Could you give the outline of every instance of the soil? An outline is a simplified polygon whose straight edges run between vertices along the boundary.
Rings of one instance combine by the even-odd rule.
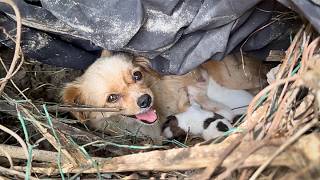
[[[24,93],[27,97],[34,101],[53,102],[60,102],[60,94],[61,90],[65,83],[69,82],[73,80],[82,74],[82,72],[78,70],[74,70],[70,69],[56,67],[40,63],[31,59],[27,59],[24,63],[21,68],[14,77],[13,80],[16,84]],[[12,59],[12,50],[2,47],[0,50],[0,56],[8,68]],[[3,77],[5,71],[1,65],[0,72],[1,77]],[[9,89],[15,91],[15,93],[19,93],[13,88],[11,83]]]

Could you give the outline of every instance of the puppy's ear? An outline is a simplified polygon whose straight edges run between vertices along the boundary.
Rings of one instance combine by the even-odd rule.
[[[65,104],[75,106],[80,105],[85,103],[83,99],[83,97],[81,97],[81,90],[78,84],[76,83],[68,83],[64,88],[62,94],[62,99]],[[71,112],[76,118],[82,122],[85,122],[88,116],[88,114],[84,112],[77,112],[71,111]]]
[[[100,57],[108,57],[112,56],[112,52],[108,50],[104,49],[103,49],[101,53]]]

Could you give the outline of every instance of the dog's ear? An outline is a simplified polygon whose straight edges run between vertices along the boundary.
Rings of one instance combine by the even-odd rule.
[[[202,77],[205,82],[209,82],[209,76],[208,72],[204,69],[200,68],[201,79]]]
[[[150,62],[147,58],[140,56],[136,57],[132,60],[133,64],[140,67],[145,71],[151,75],[159,79],[162,77],[156,72],[156,71],[151,68],[151,66]]]
[[[64,88],[62,94],[62,99],[65,104],[73,106],[83,105],[85,103],[82,96],[81,95],[81,91],[80,86],[76,83],[68,83]],[[76,118],[82,122],[84,122],[86,121],[88,116],[86,112],[79,112],[71,111],[71,112]]]
[[[108,57],[112,56],[112,52],[108,50],[104,49],[103,49],[101,53],[100,57]]]

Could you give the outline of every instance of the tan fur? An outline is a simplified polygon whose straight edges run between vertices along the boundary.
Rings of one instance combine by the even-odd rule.
[[[125,55],[114,55],[112,56],[102,57],[89,67],[84,74],[73,82],[66,85],[63,91],[63,101],[67,104],[82,104],[97,107],[117,107],[123,109],[119,112],[103,112],[79,113],[73,112],[76,118],[80,120],[90,119],[93,124],[97,127],[101,126],[99,122],[108,117],[115,115],[134,115],[140,113],[140,109],[137,105],[137,99],[142,95],[146,93],[153,97],[153,106],[157,111],[159,120],[156,127],[145,126],[145,128],[150,128],[150,130],[145,130],[147,133],[160,134],[160,131],[157,132],[153,129],[158,128],[165,121],[167,116],[181,112],[186,110],[189,105],[189,101],[186,89],[188,86],[203,81],[200,69],[196,69],[182,76],[157,76],[155,72],[148,68],[148,63],[146,59],[142,58],[135,58]],[[226,67],[223,71],[224,62],[208,62],[202,67],[207,70],[209,75],[219,82],[225,83]],[[121,99],[116,103],[107,103],[107,97],[112,93],[116,93],[121,95]],[[132,73],[137,70],[143,71],[143,80],[138,82],[132,81]],[[248,81],[237,78],[238,82],[229,83],[234,87],[238,84],[242,88],[254,87],[256,84],[248,83],[243,87],[241,81]],[[197,100],[205,104],[209,104],[200,96]],[[247,69],[250,72],[257,69],[253,66]],[[208,105],[211,110],[213,108]],[[236,73],[231,71],[231,74]],[[234,78],[232,76],[227,78]]]
[[[111,57],[112,56],[112,52],[108,50],[104,49],[105,50],[102,50],[100,57]]]
[[[66,85],[63,94],[63,101],[68,104],[78,104],[74,102],[81,104],[96,107],[112,107],[124,109],[116,113],[112,112],[108,113],[103,113],[103,117],[109,117],[116,114],[132,115],[140,113],[140,109],[136,102],[139,97],[144,94],[148,94],[153,98],[153,93],[143,80],[135,83],[132,78],[132,73],[137,70],[141,71],[140,67],[134,66],[129,56],[123,55],[111,56],[113,57],[99,59],[87,69],[85,73],[75,81]],[[106,100],[110,94],[120,94],[120,100],[115,103],[108,103]],[[102,113],[97,112],[91,112],[89,118],[95,118]],[[79,118],[77,114],[73,113],[78,118]]]
[[[244,68],[241,58],[240,54],[232,54],[234,55],[229,55],[224,58],[223,61],[209,61],[203,64],[202,67],[207,70],[208,74],[213,77],[216,82],[225,87],[232,89],[244,89],[248,90],[251,89],[260,88],[263,86],[265,74],[267,73],[265,67],[264,69],[260,60],[249,57],[244,56]]]

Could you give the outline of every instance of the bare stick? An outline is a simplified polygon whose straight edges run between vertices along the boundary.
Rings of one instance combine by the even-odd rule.
[[[10,76],[14,73],[17,62],[18,62],[20,49],[21,33],[21,16],[19,10],[15,4],[12,0],[0,0],[1,3],[5,3],[11,6],[14,11],[15,12],[17,25],[16,32],[15,50],[13,59],[7,74],[3,80],[1,81],[0,90],[0,95],[3,91],[5,86],[8,81],[12,76]]]
[[[10,166],[11,169],[13,167],[13,163],[12,158],[8,152],[1,147],[0,148],[0,155],[1,153],[8,159]]]
[[[85,158],[81,158],[79,157],[78,159],[74,157],[72,153],[71,153],[66,149],[61,147],[56,140],[55,137],[48,132],[48,129],[44,128],[42,124],[35,119],[34,118],[25,108],[21,107],[20,107],[23,113],[30,119],[31,119],[32,124],[36,127],[39,131],[50,143],[58,152],[61,148],[61,152],[68,160],[68,161],[76,167],[78,165],[78,161],[84,161]]]
[[[2,176],[0,176],[0,180],[11,180],[9,178]]]
[[[28,149],[26,144],[22,138],[14,132],[6,127],[0,124],[0,129],[14,137],[19,143],[22,147],[24,150],[24,152],[27,159],[28,157]]]
[[[57,162],[58,152],[35,149],[32,150],[33,160],[44,162],[55,163]],[[0,149],[8,153],[9,156],[14,159],[27,159],[24,154],[24,149],[18,146],[14,146],[2,144],[0,144]],[[63,154],[61,157],[61,161],[63,164],[68,162],[65,158]],[[98,161],[102,161],[106,160],[105,158],[93,157],[93,159]],[[0,156],[7,156],[3,153],[5,152],[0,151]]]
[[[93,112],[117,112],[121,110],[122,109],[117,108],[105,107],[101,108],[97,107],[83,107],[67,106],[47,106],[48,111],[52,112],[53,111],[67,112],[71,111],[76,112],[82,112],[86,111]]]
[[[261,97],[267,93],[272,89],[283,84],[287,82],[294,81],[300,78],[299,76],[295,75],[293,76],[291,76],[291,77],[279,80],[271,84],[257,94],[253,99],[249,105],[247,112],[247,119],[248,121],[252,121],[252,114],[255,108],[256,104]]]
[[[33,160],[39,161],[55,163],[57,159],[58,153],[56,152],[34,149],[32,150]],[[7,145],[3,144],[0,144],[0,149],[8,153],[11,158],[18,159],[27,159],[27,157],[25,157],[24,150],[23,148],[16,146]],[[66,162],[64,156],[62,156],[61,160],[64,164]],[[0,152],[0,156],[5,156],[5,155],[1,150]]]
[[[64,168],[62,172],[69,173],[96,173],[99,171],[100,173],[117,172],[142,171],[164,171],[183,170],[204,168],[210,165],[215,164],[220,157],[220,154],[230,143],[222,142],[224,143],[188,148],[173,149],[161,151],[154,151],[134,154],[117,157],[100,162],[99,169],[91,167],[89,168]],[[252,154],[242,165],[241,167],[247,167],[258,166],[264,162],[278,147],[265,147]],[[288,151],[287,153],[277,157],[275,161],[271,162],[274,166],[280,166],[295,167],[294,162],[291,157],[297,155],[298,153],[294,151]],[[233,153],[225,160],[223,165],[226,166],[233,164],[240,156],[241,158],[243,152],[247,152],[252,146],[251,142],[245,142],[240,145],[239,150]],[[41,173],[43,174],[48,173],[48,168],[42,167],[33,167],[32,171],[36,173]],[[55,174],[59,173],[58,169],[50,170],[50,173]],[[21,171],[25,170],[25,167],[16,167],[13,168]]]
[[[287,140],[287,142],[282,145],[264,164],[259,167],[251,177],[249,180],[253,180],[257,179],[257,178],[270,163],[289,146],[293,143],[301,136],[307,131],[319,122],[317,121],[319,120],[315,119],[309,123],[302,128],[297,133]]]
[[[258,144],[253,145],[252,150],[251,148],[248,152],[244,153],[244,154],[241,159],[238,159],[231,167],[227,167],[229,168],[223,173],[219,175],[216,179],[227,179],[227,177],[229,177],[234,170],[238,169],[243,162],[253,153],[264,146],[268,143],[265,139],[264,141],[260,142],[256,143]]]
[[[0,166],[0,173],[9,175],[13,175],[17,176],[21,178],[25,178],[26,176],[26,174],[18,171],[17,170],[9,169],[5,168]],[[31,176],[27,177],[31,180],[37,180],[37,178]]]

